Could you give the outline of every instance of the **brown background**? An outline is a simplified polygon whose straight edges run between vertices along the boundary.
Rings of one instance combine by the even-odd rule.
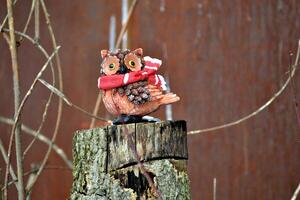
[[[172,91],[178,94],[183,100],[173,105],[173,119],[187,119],[189,130],[210,127],[235,120],[255,110],[272,96],[286,80],[288,67],[294,58],[289,56],[290,52],[295,52],[300,34],[300,2],[296,0],[209,0],[175,0],[140,0],[129,27],[129,44],[131,48],[143,47],[145,55],[162,58],[164,64],[160,72],[169,78]],[[300,180],[299,128],[290,87],[272,105],[255,117],[237,126],[209,133],[189,136],[189,171],[193,199],[213,199],[213,178],[217,180],[216,199],[289,199]],[[62,47],[60,51],[63,69],[64,93],[75,103],[92,112],[97,96],[96,80],[99,73],[99,59],[100,49],[108,47],[109,19],[112,14],[117,17],[117,34],[120,28],[121,1],[100,0],[96,1],[84,1],[80,0],[62,1],[46,1],[50,13],[58,43]],[[72,181],[71,170],[44,170],[33,192],[33,199],[67,199]],[[0,116],[13,117],[12,75],[10,57],[7,45],[1,36],[0,43]],[[24,41],[18,49],[22,95],[27,91],[34,77],[45,59],[29,42]],[[77,111],[64,106],[62,124],[57,141],[58,145],[64,149],[71,159],[71,144],[73,132],[89,123],[90,119]],[[22,119],[23,123],[35,129],[39,126],[43,108],[49,93],[43,86],[39,85],[26,105]],[[46,150],[46,146],[37,141],[25,159],[25,171],[29,171],[31,162],[39,164]],[[30,1],[19,1],[15,8],[17,30],[23,29],[30,7]],[[42,132],[51,137],[55,121],[57,98]],[[42,17],[41,42],[51,53],[51,43]],[[1,138],[7,146],[10,127],[0,123]],[[53,152],[47,166],[64,166],[64,162]],[[6,12],[6,1],[0,1],[0,16],[2,21]],[[166,111],[162,108],[154,115],[164,119]],[[24,147],[32,140],[28,135],[22,136]],[[10,190],[10,199],[16,199],[14,185]],[[299,94],[299,74],[295,78],[296,90]],[[99,116],[108,116],[102,107]],[[33,21],[28,33],[33,36]],[[43,77],[50,81],[50,71]],[[0,159],[0,168],[4,169],[4,161]]]

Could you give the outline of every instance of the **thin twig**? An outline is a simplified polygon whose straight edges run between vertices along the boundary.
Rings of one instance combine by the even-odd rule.
[[[57,52],[59,50],[60,46],[49,56],[49,57],[45,64],[42,67],[39,72],[34,79],[34,80],[31,85],[27,92],[22,100],[22,101],[19,107],[18,106],[18,111],[17,111],[15,120],[15,124],[19,122],[19,117],[20,119],[21,112],[25,104],[32,92],[38,80],[43,74],[43,72],[47,69],[48,65],[49,64],[51,60]],[[14,124],[12,131],[13,132],[15,131],[16,127]]]
[[[28,98],[31,94],[33,90],[35,85],[36,85],[38,78],[42,76],[43,73],[46,69],[49,63],[54,56],[57,52],[60,47],[59,45],[59,47],[55,49],[55,50],[46,62],[39,72],[36,76],[34,80],[26,94],[23,99],[18,109],[18,110],[17,114],[15,118],[15,122],[12,129],[13,131],[11,132],[14,132],[17,126],[15,125],[19,123],[19,120],[21,112]],[[20,180],[20,178],[18,175],[18,180]],[[22,155],[21,159],[21,161],[23,157]],[[20,153],[23,155],[21,151]],[[22,178],[23,180],[23,177]],[[24,197],[24,194],[23,195]]]
[[[23,153],[23,161],[27,153],[33,145],[36,140],[37,140],[38,136],[41,131],[46,120],[47,115],[49,107],[50,107],[50,104],[52,100],[53,94],[53,92],[50,92],[50,94],[46,104],[44,110],[42,117],[42,119],[38,129],[37,128],[36,134],[32,140],[29,144],[25,149]],[[52,84],[55,85],[55,73],[53,68],[52,65],[50,65],[52,73]]]
[[[49,55],[48,54],[43,47],[34,40],[34,39],[27,35],[23,33],[16,31],[14,33],[25,38],[28,40],[44,54],[47,59],[49,59]],[[55,147],[54,145],[54,150],[56,150],[58,154],[60,153],[58,152],[62,152],[62,155],[61,154],[62,159],[66,162],[68,166],[72,167],[72,165],[71,161],[69,161],[63,151],[60,150],[59,148],[55,149]],[[48,107],[49,103],[50,104],[52,96],[52,93],[51,93],[48,99],[48,101],[43,114],[43,119],[40,125],[39,129],[41,129],[43,124],[44,119],[45,119]],[[52,62],[50,62],[51,72],[52,70],[53,84],[54,82],[55,77],[54,75],[53,66]],[[9,42],[9,38],[8,37],[4,32],[3,34],[5,39]],[[6,32],[9,32],[9,29],[5,29],[2,31]],[[25,126],[25,132],[28,131]],[[47,138],[44,139],[45,140],[47,144]],[[43,135],[42,137],[38,139],[43,139]],[[12,133],[11,138],[13,137],[13,134]],[[30,130],[29,133],[31,133]],[[12,139],[9,140],[12,141]],[[12,145],[9,146],[12,147]],[[11,170],[11,165],[10,168]],[[4,194],[6,193],[5,191]]]
[[[37,172],[37,176],[40,174],[50,154],[52,148],[51,147],[57,135],[59,126],[60,124],[62,112],[62,101],[63,100],[59,99],[59,103],[58,107],[57,118],[53,135],[51,141],[52,141],[44,158],[41,166],[42,166],[38,173]],[[42,0],[42,5],[44,12],[49,31],[52,41],[55,50],[57,46],[51,25],[48,12],[47,11],[46,7],[43,1]],[[57,64],[59,79],[59,87],[61,91],[63,90],[62,75],[60,61],[59,57],[57,54],[56,59]],[[32,183],[30,188],[31,190],[33,185]],[[37,178],[36,176],[35,181]],[[20,35],[22,35],[21,33]]]
[[[128,0],[122,0],[122,6],[121,19],[123,25],[126,21],[128,17]],[[128,32],[126,31],[125,30],[124,35],[122,38],[122,44],[121,48],[125,49],[129,48],[127,47],[128,45]]]
[[[296,189],[291,199],[292,200],[296,200],[298,195],[300,191],[300,182]]]
[[[50,170],[65,170],[70,171],[71,169],[61,166],[45,166],[45,168],[43,169]],[[38,170],[38,168],[33,168],[35,169],[32,169],[28,171],[25,172],[23,176],[24,177],[32,174],[37,172]],[[8,183],[8,187],[9,186],[12,184],[17,182],[17,179],[14,179]],[[1,189],[2,191],[6,188],[2,187]]]
[[[39,0],[35,0],[35,4],[34,8],[35,14],[35,39],[37,42],[40,40],[40,15],[39,11],[40,9]]]
[[[8,164],[8,159],[7,154],[4,147],[2,140],[0,138],[0,150],[5,163],[6,164]],[[11,165],[9,167],[9,171],[12,178],[13,179],[17,179],[17,178]],[[16,183],[15,182],[16,187],[18,187]]]
[[[34,39],[25,33],[23,33],[19,31],[14,31],[16,35],[18,35],[25,38],[29,41],[43,53],[47,60],[49,57],[49,56],[47,52],[43,46],[35,41]],[[2,31],[5,32],[9,32],[10,30],[11,29],[3,28]],[[50,64],[51,66],[51,61]]]
[[[49,56],[48,54],[41,44],[37,43],[33,38],[26,34],[18,31],[15,31],[15,34],[19,35],[19,36],[28,40],[29,41],[43,53],[47,60],[49,60]],[[51,101],[52,96],[52,92],[49,97],[46,105],[44,110],[43,117],[42,121],[39,127],[39,129],[36,133],[38,136],[39,130],[41,130],[46,117],[47,112],[49,105]],[[53,68],[53,64],[51,60],[50,61],[50,66],[52,74],[53,80],[53,85],[55,82],[55,78]],[[9,32],[9,29],[4,28],[3,31],[5,32]],[[24,156],[26,154],[23,154],[23,158]],[[35,140],[34,138],[33,140]],[[32,142],[33,144],[33,141]],[[28,148],[29,150],[29,147]]]
[[[21,130],[25,132],[24,133],[28,134],[34,137],[37,135],[37,139],[46,144],[49,146],[51,145],[51,140],[41,133],[38,133],[32,129],[27,126],[23,124],[21,124]],[[53,143],[52,147],[55,152],[56,152],[58,156],[62,158],[62,159],[71,170],[72,168],[72,162],[67,156],[63,149],[59,147],[54,143]],[[1,116],[0,117],[0,122],[10,125],[13,125],[14,123],[15,122],[11,119]]]
[[[24,159],[27,153],[30,149],[36,140],[38,136],[38,135],[42,129],[44,124],[46,120],[47,115],[50,104],[52,100],[53,94],[53,92],[51,92],[48,99],[44,109],[41,122],[37,131],[36,131],[37,133],[30,143],[29,144],[25,149],[23,153],[23,159]],[[52,75],[52,84],[55,85],[55,73],[52,64],[51,58],[46,54],[47,59],[50,60],[50,64]]]
[[[138,2],[138,0],[133,0],[133,2],[132,2],[129,10],[128,17],[124,24],[123,24],[116,43],[115,49],[119,48],[120,45],[125,32],[126,32],[127,28],[129,23],[134,10]],[[100,107],[101,97],[101,93],[99,93],[93,111],[94,115],[97,115]],[[93,124],[93,121],[92,121],[90,126],[94,125]]]
[[[52,148],[52,146],[56,139],[58,132],[61,120],[62,112],[62,106],[63,106],[61,97],[59,99],[57,117],[57,118],[55,126],[51,140],[51,144],[48,149],[42,161],[41,166],[38,171],[36,175],[30,183],[31,184],[27,184],[26,189],[28,193],[26,194],[29,194],[37,180],[43,170],[50,155]],[[52,42],[53,48],[56,49],[57,45],[53,30],[51,25],[50,16],[45,5],[44,0],[40,0],[40,2],[42,6],[45,18],[46,18],[46,22],[48,29]],[[62,73],[60,59],[59,54],[56,55],[56,60],[58,72],[59,86],[59,90],[63,92],[63,88]]]
[[[38,136],[39,135],[46,120],[47,115],[48,111],[51,101],[53,94],[52,92],[51,92],[48,100],[45,106],[44,112],[43,113],[41,122],[38,129],[37,128],[36,134],[32,140],[25,149],[23,153],[23,160],[24,158],[30,149],[33,145],[36,140],[37,140]]]
[[[56,49],[56,50],[49,58],[40,71],[37,75],[30,88],[22,100],[21,104],[19,105],[17,111],[15,115],[14,123],[11,134],[12,135],[15,133],[20,132],[20,121],[21,112],[28,98],[31,94],[37,82],[38,78],[42,76],[43,73],[46,69],[49,63],[58,49]],[[10,140],[8,152],[8,164],[7,169],[8,171],[8,167],[10,164],[10,155],[12,143],[13,140]],[[23,195],[22,192],[22,191],[18,192],[20,196],[19,198],[24,199],[24,184],[22,184],[23,191]],[[16,136],[16,149],[19,148],[21,148],[19,142],[20,144],[19,138],[18,140]],[[23,176],[20,178],[19,174],[18,176],[18,183],[23,181]],[[21,157],[19,162],[23,163],[22,162],[23,158],[22,154],[21,149],[20,149]],[[5,186],[7,186],[8,174],[7,175],[5,178],[6,183]],[[17,147],[17,143],[18,145],[20,147]],[[20,156],[19,154],[18,157]]]
[[[16,31],[15,32],[15,33],[22,36],[27,39],[32,43],[35,44],[36,47],[38,47],[38,49],[42,51],[43,54],[47,57],[48,57],[48,61],[47,62],[52,60],[50,59],[49,58],[49,57],[46,51],[45,50],[40,44],[36,43],[34,39],[23,33]],[[12,151],[11,150],[12,142],[10,142],[9,148],[10,147],[8,152]],[[11,30],[9,29],[2,29],[6,32],[8,32]],[[25,95],[25,97],[28,98],[32,90],[31,90],[28,95]],[[24,104],[26,99],[22,99],[25,101],[22,101],[22,104]],[[50,64],[51,66],[51,61]],[[5,195],[5,190],[4,193]],[[9,140],[11,141],[13,140]],[[10,162],[10,159],[9,160]],[[8,176],[7,177],[8,179]]]
[[[17,112],[19,107],[20,101],[19,75],[19,73],[17,57],[16,42],[14,30],[13,4],[12,0],[7,0],[7,4],[8,20],[10,32],[9,31],[10,38],[9,47],[11,55],[12,64],[13,78],[14,101],[14,118],[16,121],[15,126],[15,131],[14,128],[11,134],[16,136],[15,137],[15,147],[17,164],[18,190],[18,196],[19,200],[23,200],[24,198],[24,191],[23,174],[22,151],[22,147],[20,133],[20,124],[16,119],[17,117]],[[9,143],[8,156],[5,178],[5,186],[7,186],[8,177],[8,173],[10,166],[11,149],[13,141],[12,137]],[[5,199],[7,199],[7,189],[5,189]]]
[[[2,32],[4,26],[7,21],[8,17],[8,14],[7,14],[1,24],[0,28],[0,32]],[[15,0],[13,3],[14,6],[17,2],[17,0]]]
[[[25,34],[26,34],[26,32],[28,28],[28,26],[31,20],[32,16],[35,6],[35,1],[37,0],[32,0],[32,3],[31,8],[29,13],[24,27],[22,33]],[[18,41],[21,42],[23,40],[23,36],[20,36]]]
[[[224,124],[219,126],[215,126],[215,127],[197,130],[189,131],[188,134],[191,135],[200,133],[209,132],[226,128],[239,124],[255,116],[265,109],[274,102],[275,99],[281,95],[291,81],[294,76],[298,65],[299,65],[300,49],[300,39],[298,43],[297,55],[294,63],[292,67],[292,70],[289,77],[287,79],[283,86],[264,104],[256,110],[250,114],[237,120],[230,123]]]
[[[67,105],[76,109],[82,112],[88,116],[92,118],[94,118],[98,120],[105,121],[109,123],[111,123],[111,120],[106,119],[101,117],[96,116],[89,112],[79,106],[78,106],[73,103],[67,98],[65,94],[64,94],[52,85],[45,81],[46,80],[40,79],[39,80],[40,84],[41,83],[47,88],[55,94],[64,101]]]
[[[216,196],[217,186],[217,180],[215,177],[213,180],[213,200],[216,200]]]
[[[291,83],[291,90],[293,98],[294,107],[297,119],[297,123],[300,127],[300,114],[299,110],[297,97],[296,92],[296,87],[294,81],[291,76],[292,76],[291,71],[292,73],[292,66],[290,63],[289,77],[290,75]]]
[[[97,116],[95,115],[97,115],[99,110],[102,97],[102,91],[99,91],[98,98],[97,96],[97,101],[95,101],[100,103],[95,105],[98,106],[94,108],[96,109],[93,110],[93,115]],[[92,118],[91,125],[90,123],[90,128],[94,128],[96,120],[95,118]]]
[[[11,154],[13,142],[14,134],[10,134],[9,141],[8,149],[7,154],[7,161],[4,180],[4,187],[7,188],[8,181],[8,177],[10,165],[9,163],[10,161]],[[9,44],[10,42],[9,36],[5,33],[3,33],[3,36],[7,43]],[[7,189],[5,189],[3,193],[3,198],[6,200],[7,200]],[[18,185],[17,188],[18,190]]]
[[[128,12],[128,17],[122,26],[121,30],[118,37],[116,44],[116,49],[119,48],[122,41],[122,39],[126,31],[130,20],[134,10],[137,4],[138,0],[133,0],[133,2],[131,4],[130,8]]]

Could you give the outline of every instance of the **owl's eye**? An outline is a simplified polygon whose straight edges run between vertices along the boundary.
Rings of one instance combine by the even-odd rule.
[[[112,70],[115,68],[115,64],[114,63],[110,63],[112,64],[109,64],[109,69]]]
[[[133,67],[135,66],[135,62],[131,60],[130,59],[129,64],[132,68]]]

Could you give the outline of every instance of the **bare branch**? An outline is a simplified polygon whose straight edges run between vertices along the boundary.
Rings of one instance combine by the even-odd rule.
[[[292,76],[291,72],[293,71],[292,66],[292,64],[290,64],[289,77],[290,75],[291,83],[291,91],[293,99],[294,107],[297,119],[298,126],[300,126],[300,114],[299,110],[297,97],[296,92],[296,86],[294,81],[291,76]]]
[[[109,123],[111,123],[111,120],[110,120],[96,116],[82,108],[72,103],[63,93],[53,86],[44,80],[43,79],[39,79],[40,82],[47,88],[55,94],[64,101],[67,105],[76,109],[82,112],[90,117],[103,121],[105,121]]]
[[[70,171],[71,169],[61,166],[45,166],[45,168],[43,169],[50,170],[66,170]],[[31,170],[24,173],[23,177],[36,173],[38,170],[38,168],[34,167],[36,168],[31,169]],[[17,179],[15,179],[13,180],[8,183],[8,187],[9,186],[12,184],[17,182]],[[5,188],[6,187],[2,187],[1,190],[3,191]]]
[[[49,64],[51,60],[57,52],[59,50],[60,46],[52,53],[52,54],[48,59],[39,72],[36,76],[34,80],[26,94],[22,100],[21,104],[20,105],[16,114],[15,120],[15,124],[17,124],[19,120],[21,112],[28,98],[31,94],[38,80],[42,75],[45,70],[47,69],[48,65]],[[14,125],[12,131],[13,132],[15,131],[16,127],[16,125]]]
[[[95,105],[96,106],[94,110],[93,111],[93,115],[97,115],[99,110],[102,97],[102,93],[100,90],[97,98],[97,101],[95,101],[100,103]],[[92,118],[91,125],[90,123],[90,128],[94,128],[96,120],[95,118]]]
[[[25,132],[24,133],[28,134],[32,136],[37,136],[37,139],[46,144],[49,146],[52,144],[50,143],[54,144],[52,146],[53,150],[57,153],[58,156],[62,158],[62,159],[71,170],[72,168],[72,162],[68,158],[66,154],[63,149],[62,149],[56,145],[57,144],[50,142],[52,141],[41,133],[38,133],[32,129],[27,126],[23,124],[21,124],[21,130]],[[0,117],[0,122],[10,125],[13,125],[14,123],[15,122],[11,119],[1,116]]]
[[[35,4],[34,8],[35,14],[35,40],[38,42],[40,39],[40,15],[39,11],[40,9],[39,0],[35,0]]]
[[[7,4],[8,20],[10,32],[9,31],[10,38],[9,47],[11,55],[12,64],[13,78],[14,103],[14,119],[17,119],[17,116],[17,112],[19,107],[20,101],[19,75],[19,70],[17,58],[16,43],[14,30],[14,26],[13,5],[12,0],[7,0]],[[16,120],[16,122],[12,132],[11,135],[15,135],[15,142],[16,154],[17,166],[18,188],[17,186],[19,200],[23,200],[24,198],[24,194],[23,171],[23,166],[21,154],[22,154],[22,147],[20,133],[20,123]],[[8,152],[8,156],[6,169],[5,176],[5,187],[7,186],[8,176],[10,166],[11,148],[12,150],[13,137],[11,136],[9,144]],[[4,198],[7,199],[7,189],[5,188],[4,194]]]
[[[215,127],[197,130],[189,131],[188,133],[189,135],[207,132],[209,132],[226,128],[239,124],[255,116],[265,109],[274,102],[275,99],[281,95],[291,81],[294,76],[297,69],[298,64],[299,66],[300,50],[300,41],[299,39],[298,44],[297,55],[294,63],[292,67],[292,70],[289,77],[287,79],[283,86],[264,104],[256,110],[250,114],[237,120],[230,123],[224,124],[219,126],[215,126]]]
[[[296,200],[298,195],[300,191],[300,182],[296,189],[291,199],[292,200]]]
[[[28,28],[28,26],[32,17],[33,12],[35,7],[35,1],[37,0],[32,0],[32,3],[30,11],[28,15],[28,17],[26,21],[25,25],[22,32],[25,34]],[[20,36],[19,38],[19,42],[21,42],[23,40],[23,36]]]
[[[5,162],[5,164],[8,164],[8,159],[7,154],[4,147],[2,140],[0,138],[0,150],[3,158]],[[12,166],[9,166],[9,171],[12,178],[13,179],[17,179],[17,178],[13,169]],[[16,187],[18,187],[16,183],[15,182]]]
[[[43,53],[47,60],[49,60],[49,56],[48,54],[41,44],[37,43],[36,42],[34,39],[24,33],[16,31],[15,30],[15,34],[16,34],[23,38],[23,37],[29,41]],[[36,134],[39,134],[40,130],[41,130],[46,117],[48,108],[51,101],[52,96],[52,92],[49,97],[46,105],[44,110],[43,117],[42,121]],[[53,68],[53,64],[51,60],[50,61],[50,66],[52,74],[53,80],[53,86],[55,83],[55,77]],[[31,146],[34,143],[35,139],[34,137],[32,141],[30,144]],[[4,27],[3,31],[5,32],[9,32],[9,29],[5,29]],[[29,145],[26,149],[28,151],[30,147]],[[23,154],[23,158],[26,153],[26,150]]]
[[[57,114],[57,118],[53,134],[51,141],[54,142],[58,132],[59,126],[61,121],[62,109],[62,101],[63,100],[59,99],[58,110]],[[44,1],[42,1],[42,5],[44,12],[46,20],[46,21],[49,31],[52,41],[55,50],[57,46],[51,25],[48,12],[44,3]],[[60,61],[60,60],[58,55],[56,55],[56,59],[58,71],[59,87],[59,88],[62,92],[63,89],[62,76]],[[45,165],[48,158],[50,154],[52,148],[50,146],[47,151],[42,163],[41,168],[40,168],[36,178],[34,179],[36,180]],[[23,36],[26,34],[19,34]],[[31,184],[31,189],[33,185],[34,184]],[[40,46],[39,44],[36,45]],[[52,143],[51,144],[52,146]]]
[[[53,94],[53,92],[51,92],[48,99],[46,104],[44,110],[42,117],[42,119],[38,129],[36,132],[36,134],[32,140],[29,144],[25,149],[23,153],[23,161],[27,153],[33,145],[37,138],[39,133],[40,133],[46,120],[47,115],[50,104],[52,100]],[[52,64],[52,62],[50,62],[50,66],[52,74],[52,84],[55,85],[55,74]]]
[[[38,137],[38,135],[39,135],[46,120],[47,115],[50,104],[52,99],[53,93],[51,92],[48,100],[45,106],[44,112],[43,113],[41,122],[39,127],[37,131],[36,130],[36,134],[32,140],[29,144],[25,149],[23,153],[23,160],[24,158],[34,143]]]
[[[51,139],[51,144],[48,149],[41,164],[41,166],[39,169],[39,170],[31,183],[27,185],[26,189],[28,192],[29,195],[31,190],[33,186],[36,182],[43,169],[44,168],[49,157],[52,149],[52,144],[56,139],[58,132],[59,126],[61,121],[62,111],[62,100],[63,99],[59,98],[57,117],[57,118],[54,130],[53,135]],[[46,23],[48,28],[51,39],[52,40],[53,48],[56,49],[57,47],[56,41],[51,24],[50,17],[50,16],[45,5],[44,0],[41,0],[40,2],[42,6],[44,14],[46,19]],[[62,91],[63,91],[62,71],[61,68],[60,59],[58,54],[57,53],[56,58],[58,72],[59,86],[59,90]]]
[[[132,2],[128,13],[128,17],[124,23],[119,34],[116,44],[116,48],[115,46],[116,49],[119,48],[123,37],[126,31],[130,20],[134,10],[137,4],[138,0],[133,0],[133,2]]]
[[[8,18],[8,14],[7,14],[4,19],[2,23],[1,22],[0,31],[1,33],[4,26],[7,21]],[[17,2],[17,0],[15,0],[13,4],[14,6]]]

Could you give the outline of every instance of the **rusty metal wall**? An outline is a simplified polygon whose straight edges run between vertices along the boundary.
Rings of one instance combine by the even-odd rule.
[[[131,48],[143,47],[145,54],[163,59],[162,74],[169,77],[171,89],[183,99],[173,106],[173,119],[187,119],[189,130],[210,127],[235,120],[253,111],[270,98],[282,85],[288,76],[289,65],[294,58],[289,56],[290,52],[295,52],[300,34],[300,2],[296,0],[285,1],[281,0],[230,0],[222,1],[192,0],[188,1],[180,0],[141,0],[137,6],[129,27],[129,44]],[[216,179],[216,199],[289,199],[300,180],[299,141],[299,131],[290,87],[271,106],[255,117],[237,126],[209,133],[189,136],[189,170],[193,199],[213,199],[213,180]],[[91,111],[97,98],[96,80],[98,75],[99,55],[101,48],[108,48],[109,17],[116,14],[117,20],[117,33],[120,29],[121,1],[110,1],[106,0],[85,2],[77,0],[71,1],[47,1],[58,42],[62,47],[60,51],[62,60],[65,93],[75,103]],[[33,192],[33,199],[64,199],[68,196],[72,179],[71,172],[67,170],[45,170]],[[3,39],[0,39],[0,88],[2,92],[0,99],[0,115],[13,116],[11,68],[8,49]],[[28,88],[39,67],[45,61],[29,43],[24,41],[18,51],[20,63],[21,89],[23,94]],[[82,128],[89,122],[89,118],[65,106],[62,125],[57,142],[71,157],[71,143],[74,130]],[[26,106],[22,121],[33,128],[37,128],[48,93],[43,87],[39,86]],[[20,1],[16,7],[16,28],[21,30],[25,22],[31,3]],[[30,169],[29,162],[41,160],[46,148],[42,143],[37,142],[25,160],[25,171]],[[55,107],[50,112],[49,119],[43,131],[50,137],[55,121]],[[45,25],[42,25],[42,43],[50,50],[50,42]],[[1,137],[7,144],[10,127],[0,124]],[[58,166],[64,163],[53,152],[48,165]],[[0,16],[2,20],[5,13],[5,2],[1,1]],[[165,110],[161,109],[155,115],[165,119]],[[295,78],[296,92],[299,92],[299,74]],[[30,138],[24,134],[24,143],[28,144]],[[102,107],[100,116],[107,115]],[[0,160],[0,168],[4,166],[3,160]],[[31,25],[29,33],[34,33]],[[50,72],[46,76],[50,81]],[[16,193],[13,188],[10,193]]]

